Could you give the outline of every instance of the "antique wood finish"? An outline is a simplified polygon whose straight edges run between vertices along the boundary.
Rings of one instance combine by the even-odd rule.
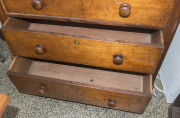
[[[137,75],[122,73],[94,69],[63,65],[51,63],[35,61],[27,59],[20,57],[16,57],[13,62],[8,71],[8,75],[14,84],[20,92],[25,93],[47,97],[55,98],[65,100],[77,102],[94,105],[116,109],[134,112],[139,113],[143,113],[149,102],[152,96],[151,75]]]
[[[32,23],[22,20],[14,19],[12,18],[7,21],[3,27],[3,33],[7,40],[8,44],[12,50],[15,55],[36,58],[68,62],[81,64],[101,67],[119,69],[129,71],[139,72],[146,73],[153,73],[157,63],[161,55],[163,48],[163,43],[162,39],[161,32],[156,32],[151,34],[143,33],[138,33],[121,31],[117,31],[77,27],[73,30],[74,27],[66,26],[59,26],[43,24],[38,24]],[[123,57],[123,61],[121,65],[113,63],[115,53],[116,54],[121,54]],[[41,47],[37,47],[37,45],[41,45]],[[20,46],[20,44],[24,44]],[[44,47],[44,49],[41,48]]]
[[[125,25],[144,26],[148,26],[154,28],[165,28],[171,10],[173,6],[174,0],[140,0],[142,1],[136,0],[123,0],[119,1],[115,0],[100,0],[96,1],[82,0],[65,0],[67,1],[61,0],[54,0],[53,2],[46,0],[1,0],[3,3],[7,13],[10,16],[26,17],[30,18],[47,19],[61,20],[66,21],[94,23],[112,25]],[[127,4],[132,7],[119,7],[123,5],[123,4]],[[123,14],[120,14],[122,10],[123,8]]]
[[[164,32],[163,31],[164,39],[164,50],[162,54],[162,56],[156,69],[155,73],[153,75],[153,81],[154,81],[157,75],[166,55],[170,45],[173,39],[177,29],[179,25],[180,13],[180,1],[178,0],[174,0],[174,5],[172,11],[168,20],[167,26]]]
[[[7,17],[5,13],[5,10],[2,3],[0,1],[0,20],[2,25],[7,19]]]
[[[118,69],[122,70],[138,72],[147,73],[153,73],[155,69],[161,55],[163,48],[163,41],[162,37],[161,32],[158,31],[153,33],[139,33],[122,31],[118,31],[98,29],[87,28],[79,27],[63,26],[43,24],[38,24],[12,18],[7,21],[3,27],[3,33],[10,47],[15,55],[27,57],[38,58],[43,59],[60,61],[81,64],[94,66],[101,67]],[[115,58],[114,55],[119,55],[119,54],[123,56],[122,62],[120,62],[121,66],[117,63],[113,63]],[[41,48],[44,47],[44,49]]]
[[[9,96],[4,94],[0,94],[0,118],[2,117],[3,113],[5,110],[5,109],[9,102]]]
[[[0,0],[0,8],[1,20],[5,21],[5,14],[11,17],[30,18],[30,19],[9,18],[3,26],[3,32],[8,44],[15,55],[20,56],[49,60],[66,62],[100,67],[123,70],[135,72],[145,73],[147,74],[136,74],[114,71],[101,70],[63,65],[61,64],[38,61],[36,61],[21,57],[16,57],[13,61],[8,71],[8,75],[19,91],[25,93],[71,101],[128,111],[139,113],[143,113],[152,97],[152,88],[153,82],[150,74],[154,74],[154,79],[159,69],[165,56],[178,26],[180,17],[180,0],[126,0],[102,0],[94,1],[82,0],[78,1],[66,0],[67,1],[57,0],[52,1],[44,0]],[[70,22],[74,22],[78,24],[69,25]],[[91,24],[91,26],[85,26],[83,24]],[[44,20],[54,20],[52,22]],[[39,20],[31,20],[33,19],[41,19]],[[160,57],[161,61],[159,62]],[[159,64],[157,69],[158,62]]]

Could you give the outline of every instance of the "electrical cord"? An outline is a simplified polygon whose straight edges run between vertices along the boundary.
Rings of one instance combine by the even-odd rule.
[[[153,94],[155,97],[155,98],[159,99],[163,98],[165,94],[164,94],[164,90],[160,89],[154,82]],[[164,95],[159,96],[160,95],[157,95],[156,91],[157,91],[163,94]],[[159,73],[158,74],[156,78],[157,79],[159,79],[161,81]]]

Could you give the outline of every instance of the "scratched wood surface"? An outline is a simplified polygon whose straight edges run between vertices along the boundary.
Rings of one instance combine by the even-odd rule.
[[[18,56],[22,56],[36,58],[66,62],[81,64],[93,66],[109,68],[122,70],[138,72],[145,73],[153,73],[156,67],[162,52],[163,48],[163,42],[162,36],[160,32],[156,32],[148,35],[152,37],[151,43],[147,43],[141,42],[143,43],[128,41],[126,43],[126,39],[121,39],[125,33],[120,33],[119,39],[116,39],[117,41],[96,38],[96,35],[89,38],[91,33],[87,36],[81,34],[80,36],[72,34],[68,35],[61,33],[57,34],[52,32],[40,32],[37,30],[29,30],[31,23],[21,20],[15,19],[11,19],[3,26],[2,30],[5,37],[9,46],[13,53]],[[113,57],[115,54],[119,54],[123,55],[123,65],[117,65],[113,63]],[[41,55],[36,54],[35,48],[37,44],[42,44],[45,48],[43,54]],[[129,32],[127,36],[135,38],[134,32]],[[88,32],[90,33],[92,29],[89,28]],[[76,41],[80,42],[77,44],[74,42]],[[48,29],[48,25],[46,28]]]
[[[46,0],[42,0],[43,4],[43,6],[41,10],[36,10],[32,8],[31,4],[31,0],[0,0],[3,1],[5,7],[8,15],[33,18],[43,19],[50,18],[48,19],[62,20],[71,21],[100,23],[103,24],[113,24],[113,22],[117,25],[126,25],[124,24],[138,25],[154,27],[159,28],[164,28],[166,25],[171,10],[173,6],[173,0],[95,0],[97,1],[91,0],[56,0],[52,1]],[[119,12],[119,8],[122,3],[128,3],[131,7],[131,13],[129,17],[125,18],[120,17]],[[52,16],[54,17],[49,17]]]

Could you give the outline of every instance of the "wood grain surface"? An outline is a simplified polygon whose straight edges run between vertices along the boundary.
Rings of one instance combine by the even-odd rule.
[[[0,2],[0,20],[2,25],[7,19],[7,16],[5,12],[5,10],[3,6],[2,2]]]
[[[5,112],[6,107],[9,102],[9,98],[10,99],[8,95],[2,94],[0,94],[0,117],[2,117],[4,110]]]
[[[34,9],[31,4],[31,0],[0,0],[4,2],[4,6],[6,9],[8,15],[13,16],[34,18],[43,19],[49,19],[60,20],[69,21],[82,22],[95,23],[115,25],[127,25],[125,24],[140,26],[146,26],[160,28],[165,28],[171,10],[173,6],[174,1],[172,0],[140,0],[142,1],[136,0],[100,0],[96,1],[88,0],[65,0],[67,1],[61,0],[53,0],[55,1],[42,0],[42,9],[38,10]],[[131,13],[129,17],[125,18],[124,18],[119,15],[119,12],[120,6],[125,3],[130,4],[131,8]]]
[[[119,32],[119,38],[115,37],[113,40],[113,33],[105,32],[110,35],[107,39],[106,37],[102,38],[99,34],[95,35],[94,33],[83,34],[82,32],[77,35],[75,35],[79,33],[69,35],[62,32],[58,33],[54,32],[47,32],[35,30],[30,30],[29,28],[31,24],[27,21],[15,19],[16,20],[10,19],[5,24],[2,29],[4,35],[10,48],[15,55],[20,56],[36,58],[66,62],[81,64],[100,67],[110,68],[122,70],[138,72],[145,73],[153,73],[156,67],[160,57],[163,50],[163,44],[161,32],[156,32],[148,35],[139,33],[139,37],[133,32],[129,32],[127,35],[127,32]],[[113,57],[115,54],[119,54],[123,55],[123,64],[117,65],[113,63]],[[37,44],[42,44],[45,48],[42,55],[37,55],[35,49]],[[146,43],[140,41],[142,40],[137,41],[141,36],[147,38],[152,37],[150,43],[146,42]],[[132,38],[138,38],[131,41],[127,41],[128,37],[132,40]],[[94,29],[89,28],[88,32],[94,31]],[[104,31],[99,29],[99,32],[103,33]],[[123,37],[127,37],[124,40]],[[75,31],[78,32],[79,30]],[[78,43],[75,42],[78,41]]]
[[[148,104],[151,99],[152,95],[152,88],[151,84],[152,79],[150,75],[134,75],[122,73],[116,73],[108,71],[89,69],[90,68],[75,67],[64,65],[34,61],[20,57],[16,57],[8,71],[8,75],[14,84],[20,92],[30,94],[41,96],[54,98],[76,102],[94,105],[99,106],[128,111],[139,113],[143,113]],[[116,86],[113,82],[108,80],[108,78],[111,78],[122,85],[121,87]],[[114,101],[113,103],[109,104],[109,101]],[[143,88],[140,91],[136,88]],[[91,72],[93,72],[94,77],[92,77]],[[109,73],[108,77],[105,73]],[[125,83],[129,81],[129,85]],[[57,77],[56,74],[61,74]],[[89,80],[93,78],[93,81]],[[139,82],[141,84],[136,84]],[[47,72],[48,74],[44,74]],[[146,86],[146,88],[143,87]]]

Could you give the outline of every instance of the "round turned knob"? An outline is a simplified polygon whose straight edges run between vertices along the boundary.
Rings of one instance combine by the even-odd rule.
[[[124,18],[126,18],[130,16],[131,12],[131,6],[128,4],[125,3],[121,5],[119,9],[119,15]]]
[[[42,5],[42,0],[32,0],[32,3],[31,4],[34,9],[38,10],[42,9],[43,3]]]
[[[108,107],[116,107],[117,103],[116,101],[112,99],[108,99]]]
[[[35,52],[39,55],[42,55],[44,52],[44,46],[41,44],[37,44],[35,48]]]
[[[120,54],[115,54],[113,57],[113,63],[117,65],[121,65],[123,62],[123,56]]]
[[[40,94],[45,94],[46,92],[46,88],[44,87],[40,87],[38,91]]]

